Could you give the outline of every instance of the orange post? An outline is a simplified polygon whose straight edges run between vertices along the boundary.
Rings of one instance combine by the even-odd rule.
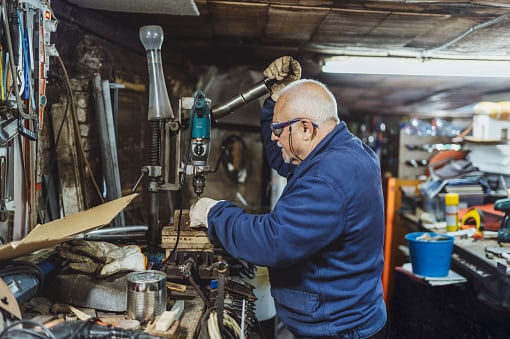
[[[384,267],[383,271],[382,280],[384,295],[384,299],[387,305],[388,301],[390,272],[391,272],[391,255],[393,236],[393,227],[395,208],[395,200],[396,178],[393,177],[388,179],[387,199],[386,204],[386,223],[385,232],[384,255]]]

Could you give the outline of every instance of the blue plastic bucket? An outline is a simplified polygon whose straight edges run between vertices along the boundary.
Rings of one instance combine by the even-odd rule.
[[[413,273],[423,276],[432,277],[443,277],[447,276],[450,268],[451,258],[453,250],[454,237],[443,234],[439,234],[432,232],[415,232],[407,234],[405,237],[408,243]],[[432,239],[437,238],[441,240],[420,240],[425,233]]]

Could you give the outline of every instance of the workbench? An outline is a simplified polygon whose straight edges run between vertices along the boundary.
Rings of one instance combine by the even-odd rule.
[[[510,264],[503,258],[487,254],[486,248],[499,247],[497,239],[493,238],[489,238],[475,239],[471,237],[455,237],[454,246],[451,262],[451,268],[456,272],[467,278],[470,285],[483,299],[497,307],[505,308],[510,311]],[[407,213],[402,213],[403,225],[409,232],[428,231],[438,231],[424,226],[414,215]],[[509,244],[504,245],[510,247]]]
[[[426,337],[443,338],[510,338],[510,266],[504,258],[486,255],[485,248],[499,246],[496,239],[477,239],[456,237],[451,262],[451,269],[457,273],[467,278],[467,282],[443,286],[432,286],[423,279],[395,267],[394,274],[390,314],[392,332],[392,338]],[[414,214],[399,212],[399,223],[405,233],[434,230],[424,226]]]

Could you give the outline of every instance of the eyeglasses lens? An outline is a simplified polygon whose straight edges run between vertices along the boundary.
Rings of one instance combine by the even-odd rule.
[[[283,130],[283,128],[276,128],[272,129],[272,131],[276,137],[278,137],[282,134]]]

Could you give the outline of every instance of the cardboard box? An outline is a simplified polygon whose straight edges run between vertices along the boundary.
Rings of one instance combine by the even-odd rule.
[[[487,115],[473,115],[473,129],[472,134],[475,139],[483,140],[506,141],[508,138],[508,133],[510,133],[510,120],[500,120],[494,119]]]
[[[47,223],[37,225],[24,239],[17,241],[13,241],[0,247],[0,261],[9,260],[26,255],[38,250],[56,245],[71,239],[76,235],[110,223],[138,194],[136,193],[97,206],[84,211],[77,212],[64,218],[55,220]]]

